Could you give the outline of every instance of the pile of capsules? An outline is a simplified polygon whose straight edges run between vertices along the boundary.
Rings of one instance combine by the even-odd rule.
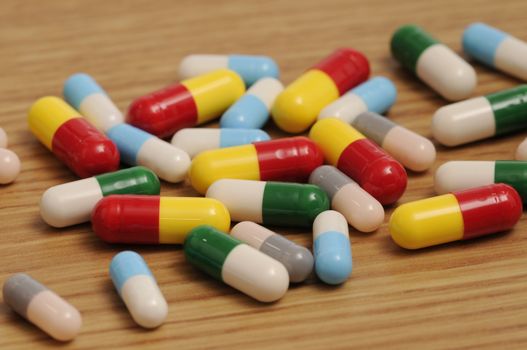
[[[348,225],[361,232],[375,231],[384,221],[384,205],[395,204],[407,188],[407,169],[418,172],[431,168],[437,155],[431,141],[381,116],[396,102],[396,88],[389,79],[379,76],[369,79],[369,62],[362,53],[345,47],[329,55],[284,89],[278,78],[278,66],[269,57],[197,55],[185,57],[178,72],[183,81],[134,100],[125,119],[101,87],[87,74],[74,74],[64,84],[64,99],[44,96],[31,106],[28,119],[31,132],[81,179],[49,188],[42,196],[40,207],[43,221],[57,228],[91,221],[94,233],[108,243],[183,244],[186,259],[201,270],[261,302],[273,302],[285,295],[290,282],[303,282],[313,270],[322,282],[334,285],[344,283],[353,271]],[[436,171],[435,186],[439,196],[403,204],[394,210],[388,225],[394,242],[407,249],[416,249],[512,229],[522,214],[522,198],[527,198],[527,161],[449,161]],[[527,127],[527,85],[444,106],[435,113],[432,124],[433,137],[441,144],[455,146]],[[399,27],[391,39],[392,56],[447,100],[468,99],[476,87],[476,71],[454,52],[415,25]],[[58,340],[70,340],[77,334],[82,324],[79,311],[27,275],[17,274],[8,279],[3,288],[4,302]],[[150,329],[162,325],[168,313],[166,302],[142,256],[128,250],[115,255],[110,265],[110,276],[136,323]],[[483,23],[471,24],[463,34],[464,51],[474,59],[527,81],[527,44]],[[278,226],[313,228],[313,253],[265,227]],[[177,184],[188,177],[193,188],[205,197],[161,197],[159,178]],[[308,137],[298,136],[271,140],[262,129],[271,115],[277,127],[293,135],[309,130]],[[220,117],[220,129],[189,128]],[[527,140],[518,147],[517,159],[527,159]],[[119,170],[120,161],[133,167]],[[239,222],[229,232],[231,221]]]

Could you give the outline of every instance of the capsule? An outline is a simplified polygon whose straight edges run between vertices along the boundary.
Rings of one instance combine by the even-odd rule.
[[[445,106],[438,109],[432,118],[432,132],[435,139],[442,144],[448,146],[455,146],[516,131],[527,127],[527,85],[522,85],[517,87],[480,97],[470,99]]]
[[[320,212],[329,209],[329,199],[324,191],[313,185],[292,183],[226,179],[222,179],[213,183],[207,191],[206,196],[221,201],[227,208],[233,221],[251,221],[268,225],[292,226],[297,227],[311,227],[313,221]]]
[[[515,153],[515,159],[518,160],[527,160],[527,138],[523,140],[518,146]]]
[[[82,319],[78,310],[58,295],[43,285],[24,273],[17,273],[8,278],[4,284],[3,289],[3,297],[4,303],[11,307],[15,312],[35,325],[55,339],[61,341],[69,341],[76,337],[82,326]]]
[[[397,96],[397,91],[395,86],[391,80],[382,76],[377,76],[357,86],[327,106],[323,108],[318,117],[318,120],[330,117],[334,117],[342,120],[348,123],[352,123],[355,118],[360,114],[368,111],[380,114],[384,113],[395,103]]]
[[[235,71],[244,81],[247,86],[250,86],[259,80],[266,77],[279,78],[279,68],[275,61],[270,57],[266,56],[246,55],[212,55],[197,54],[186,56],[182,61],[179,67],[179,75],[180,79],[185,79],[204,74],[217,69],[226,68]]]
[[[6,133],[3,128],[0,127],[0,148],[7,148],[8,142],[8,138]]]
[[[185,239],[184,250],[187,261],[216,279],[221,281],[255,299],[262,302],[273,302],[283,297],[289,286],[289,277],[286,268],[279,262],[250,246],[208,225],[204,225],[194,228]]]
[[[436,193],[440,194],[498,183],[504,183],[509,185],[517,191],[524,203],[527,202],[527,162],[519,161],[497,160],[499,161],[452,161],[442,164],[436,171],[434,180]]]
[[[257,249],[265,254],[282,263],[288,271],[290,281],[296,283],[304,281],[309,275],[313,268],[313,256],[309,250],[266,228],[253,222],[248,221],[244,221],[235,225],[231,230],[231,236]]]
[[[351,88],[363,82],[368,78],[370,70],[367,58],[360,52],[347,48],[343,48],[336,51],[303,74],[291,84],[278,96],[272,109],[272,115],[275,122],[282,130],[292,133],[301,133],[311,126],[323,108],[336,100]]]
[[[453,51],[449,48],[432,37],[420,27],[413,25],[406,25],[399,28],[393,35],[391,41],[391,51],[393,56],[407,69],[414,73],[420,79],[447,100],[455,101],[464,99],[470,96],[476,87],[477,79],[475,71],[472,67]]]
[[[172,136],[177,131],[183,128],[190,127],[208,122],[220,116],[224,111],[245,93],[245,85],[239,75],[229,69],[219,69],[178,83],[141,97],[132,102],[128,111],[127,121],[131,124],[161,138]]]
[[[219,129],[215,128],[187,128],[182,129],[175,133],[171,141],[172,144],[188,153],[191,158],[204,151],[247,144],[254,142],[265,141],[271,140],[269,136],[265,131],[258,129],[241,129],[223,128]]]
[[[403,204],[394,210],[389,223],[389,229],[393,240],[400,246],[407,249],[417,249],[459,240],[463,240],[511,229],[520,219],[522,212],[522,201],[516,190],[505,184],[500,183],[465,190]]]
[[[0,183],[1,185],[12,183],[18,176],[20,172],[21,165],[20,160],[16,153],[10,150],[4,148],[0,148]]]
[[[349,236],[348,225],[343,215],[336,211],[328,210],[318,215],[313,224],[313,239],[315,266],[315,270],[318,277],[325,283],[335,285],[344,283],[348,279],[352,272],[352,259],[351,246]]]
[[[225,148],[217,150],[205,151],[194,158],[190,168],[189,175],[192,186],[200,193],[204,194],[209,186],[217,180],[225,178],[270,181],[306,182],[311,172],[323,163],[323,154],[317,145],[305,137],[292,137],[254,143],[255,144]]]
[[[113,195],[101,199],[92,211],[92,229],[104,241],[110,243],[155,244],[182,244],[190,231],[195,227],[206,224],[210,225],[224,231],[228,231],[230,226],[230,217],[229,213],[223,204],[214,199],[190,197],[167,197],[140,195]]]
[[[527,63],[524,58],[527,57],[527,43],[516,38],[507,33],[483,23],[473,23],[465,29],[462,40],[463,48],[468,55],[489,66],[502,71],[522,80],[527,81]]]
[[[166,319],[168,312],[168,306],[164,297],[154,277],[143,258],[135,252],[131,251],[124,251],[115,255],[112,260],[110,266],[110,275],[116,289],[136,323],[145,328],[155,328],[160,326]]]
[[[272,78],[265,78],[258,81],[248,89],[246,93],[227,110],[222,116],[220,120],[220,128],[227,128],[256,129],[264,127],[269,118],[270,110],[277,96],[284,89],[282,83],[276,79]]]
[[[335,167],[327,165],[323,165],[313,171],[310,177],[309,182],[323,189],[329,197],[331,201],[331,208],[343,214],[349,224],[361,232],[371,232],[376,230],[384,221],[384,209],[380,202],[378,201],[351,179]]]
[[[40,214],[44,221],[51,226],[56,227],[65,227],[89,221],[92,210],[101,198],[114,194],[132,194],[155,195],[160,193],[160,184],[156,175],[148,169],[143,167],[134,167],[93,177],[67,183],[51,187],[44,192],[40,202]]]
[[[387,154],[378,146],[348,124],[336,118],[327,118],[319,121],[312,127],[309,136],[316,144],[320,146],[327,162],[336,167],[354,180],[365,190],[383,205],[394,203],[400,198],[406,189],[407,179],[406,172],[400,163]]]
[[[56,157],[66,164],[77,176],[83,178],[117,170],[119,166],[119,153],[114,143],[101,133],[61,99],[49,96],[41,98],[34,103],[29,110],[28,121],[31,132],[36,136],[38,140],[54,153]]]

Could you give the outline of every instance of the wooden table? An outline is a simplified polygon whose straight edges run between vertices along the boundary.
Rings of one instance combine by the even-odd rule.
[[[462,29],[473,21],[484,21],[527,40],[525,21],[527,1],[508,1],[315,1],[266,1],[259,4],[246,1],[28,1],[2,0],[0,7],[1,76],[0,81],[0,124],[10,136],[10,148],[18,153],[23,163],[22,173],[14,184],[0,188],[0,283],[14,272],[27,272],[69,300],[85,317],[81,335],[61,348],[105,349],[160,348],[183,349],[217,348],[232,349],[275,348],[316,349],[355,348],[359,349],[490,348],[527,348],[527,221],[523,218],[517,227],[508,233],[416,251],[405,251],[392,242],[385,224],[372,235],[351,231],[355,269],[350,280],[340,288],[323,285],[314,275],[301,285],[294,285],[280,302],[265,306],[208,277],[186,263],[180,246],[111,246],[100,241],[86,224],[59,230],[47,226],[39,216],[39,199],[45,188],[77,179],[27,131],[26,110],[37,97],[61,94],[63,81],[73,72],[84,71],[94,76],[122,110],[136,97],[176,81],[179,61],[189,53],[239,53],[271,55],[278,61],[286,84],[335,48],[349,45],[364,52],[370,59],[373,75],[382,74],[394,80],[399,92],[398,102],[388,114],[392,120],[429,137],[431,116],[445,101],[402,69],[389,55],[389,38],[397,26],[412,22],[422,25],[459,53]],[[170,312],[165,326],[153,331],[142,330],[132,320],[111,284],[107,268],[113,255],[124,249],[135,249],[145,257],[169,302]],[[525,134],[520,133],[452,149],[438,147],[438,158],[434,168],[423,174],[410,173],[408,188],[400,203],[434,195],[432,178],[436,167],[450,159],[510,159]],[[60,345],[0,303],[0,349],[52,348]],[[511,87],[520,82],[475,63],[479,81],[475,96]],[[162,195],[197,195],[188,183],[174,185],[163,182]],[[310,247],[313,241],[308,230],[277,230],[295,241]],[[285,136],[274,127],[268,128],[274,136]],[[387,207],[386,222],[393,209]]]

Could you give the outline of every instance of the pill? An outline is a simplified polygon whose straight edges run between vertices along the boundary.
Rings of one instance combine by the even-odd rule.
[[[351,246],[349,236],[348,225],[343,215],[336,211],[330,210],[322,212],[318,215],[313,224],[313,239],[315,266],[315,270],[318,277],[325,283],[334,285],[344,283],[348,279],[352,272],[352,259]]]
[[[219,129],[215,128],[186,128],[180,130],[174,134],[170,143],[188,153],[192,158],[203,151],[248,144],[254,142],[271,140],[269,136],[265,131],[258,129],[241,129],[223,128]]]
[[[17,273],[8,278],[3,286],[3,297],[4,303],[11,307],[15,312],[35,325],[55,339],[61,341],[71,341],[79,332],[82,325],[82,319],[78,310],[58,295],[25,273]]]
[[[89,221],[93,209],[99,200],[106,196],[114,194],[132,194],[155,195],[160,193],[160,184],[156,175],[148,169],[143,167],[135,167],[121,170],[54,186],[46,190],[42,196],[40,203],[40,213],[43,220],[48,224],[55,227],[65,227]]]
[[[265,254],[282,263],[287,270],[289,275],[289,280],[296,283],[304,281],[312,271],[313,267],[313,256],[309,250],[270,230],[253,222],[248,221],[244,221],[235,225],[231,230],[231,236],[257,249]]]
[[[318,117],[319,120],[324,118],[333,117],[340,119],[350,124],[360,114],[367,111],[383,114],[395,103],[397,95],[397,91],[395,86],[391,80],[382,76],[377,76],[359,85],[340,97],[335,101],[323,108]]]
[[[518,146],[515,153],[515,159],[518,160],[527,160],[527,138],[523,140]]]
[[[0,148],[6,148],[8,144],[8,139],[7,135],[4,130],[4,129],[0,127]]]
[[[477,79],[475,71],[471,66],[447,46],[441,43],[431,36],[420,27],[413,25],[405,25],[397,29],[391,39],[391,50],[392,54],[399,63],[404,67],[415,74],[420,79],[447,100],[455,101],[464,99],[470,96],[476,87]]]
[[[13,182],[18,176],[20,172],[21,165],[20,160],[17,154],[10,150],[4,148],[0,148],[0,184],[8,184]]]
[[[240,75],[248,87],[257,81],[265,77],[279,78],[279,67],[273,59],[267,56],[245,55],[217,55],[195,54],[186,56],[182,61],[179,67],[179,75],[180,79],[185,79],[204,74],[217,69],[226,68],[234,71]]]
[[[401,197],[406,188],[407,176],[403,166],[350,125],[336,118],[327,118],[318,121],[311,129],[309,136],[321,149],[327,162],[336,167],[359,184],[365,190],[383,205],[394,203]]]
[[[131,251],[124,251],[115,255],[110,264],[110,275],[116,289],[136,323],[145,328],[156,328],[163,324],[168,314],[168,306],[164,297],[154,277],[143,258],[135,252]]]
[[[263,78],[250,87],[244,95],[230,107],[222,116],[220,120],[220,128],[235,128],[256,129],[261,128],[265,125],[269,118],[270,110],[277,96],[284,88],[281,82],[273,78]]]
[[[184,251],[187,261],[214,278],[221,281],[255,299],[262,302],[273,302],[283,297],[289,287],[289,278],[287,270],[281,263],[250,246],[208,225],[203,225],[193,229],[186,238],[184,245]]]
[[[462,42],[464,50],[468,55],[489,66],[497,69],[523,80],[527,80],[527,63],[524,58],[527,57],[527,43],[516,38],[507,33],[483,23],[473,23],[464,30]]]
[[[432,132],[435,139],[442,144],[448,146],[455,146],[516,131],[527,127],[527,85],[522,85],[517,87],[451,104],[438,109],[432,119]]]
[[[443,164],[436,170],[434,180],[436,193],[441,194],[498,183],[504,183],[509,185],[516,190],[524,202],[527,202],[527,162],[519,161],[497,160],[499,161],[450,161]]]
[[[233,221],[251,221],[268,225],[273,225],[303,227],[311,227],[313,221],[320,212],[329,209],[329,199],[325,192],[316,185],[280,182],[227,179],[223,179],[215,182],[207,189],[206,197],[217,199],[225,205],[229,212]]]
[[[309,182],[322,188],[330,198],[331,204],[331,208],[343,214],[349,224],[361,232],[371,232],[377,229],[384,221],[384,209],[380,202],[363,189],[354,181],[335,167],[327,165],[324,165],[314,170],[309,178]]]
[[[171,136],[177,131],[183,128],[202,124],[210,121],[220,116],[224,111],[244,94],[245,90],[244,83],[238,74],[230,70],[221,69],[174,84],[152,93],[140,97],[133,101],[128,110],[127,122],[156,136],[163,138]]]
[[[83,178],[117,170],[119,166],[119,153],[114,143],[101,133],[60,98],[50,96],[41,98],[34,103],[29,110],[28,121],[30,129],[40,142],[53,152],[57,158],[63,162],[78,176]]]
[[[393,240],[400,246],[407,249],[417,249],[459,240],[464,240],[510,229],[515,225],[522,215],[522,202],[520,196],[511,186],[499,183],[460,191],[403,204],[395,209],[390,219],[389,228]]]
[[[191,164],[189,175],[192,186],[200,193],[204,194],[209,186],[217,180],[224,178],[269,181],[306,182],[311,172],[323,163],[323,155],[317,144],[305,137],[292,137],[267,141],[257,142],[253,144],[238,146],[203,152],[194,158]]]
[[[292,133],[301,133],[311,126],[323,108],[336,100],[350,89],[368,79],[370,69],[368,59],[361,53],[347,47],[334,52],[302,75],[292,83],[278,96],[272,109],[272,118],[281,130]]]
[[[71,76],[65,81],[63,89],[63,94],[66,101],[77,110],[93,125],[101,131],[105,133],[114,126],[124,122],[124,117],[123,115],[106,93],[92,77],[84,73],[76,73]]]
[[[92,228],[96,235],[106,242],[113,243],[154,244],[182,244],[187,234],[195,227],[206,224],[210,225],[224,231],[228,231],[230,227],[230,215],[224,205],[215,199],[191,197],[166,197],[142,195],[111,195],[100,200],[92,211]]]

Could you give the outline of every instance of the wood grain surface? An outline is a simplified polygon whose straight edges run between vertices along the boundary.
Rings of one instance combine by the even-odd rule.
[[[527,40],[527,1],[374,1],[327,0],[279,1],[109,1],[45,1],[1,0],[0,5],[0,125],[9,134],[11,148],[22,158],[22,173],[14,184],[0,188],[0,283],[14,272],[27,272],[74,304],[83,314],[84,325],[80,335],[71,343],[61,345],[11,311],[4,303],[0,304],[0,349],[70,348],[89,349],[142,349],[147,348],[200,349],[204,348],[245,349],[265,348],[318,349],[354,348],[359,349],[527,349],[527,222],[524,217],[512,232],[415,251],[405,251],[391,242],[386,223],[372,235],[351,231],[354,271],[349,281],[340,287],[325,286],[313,275],[303,284],[292,286],[283,299],[271,305],[261,304],[227,286],[208,277],[186,263],[180,246],[121,246],[104,244],[92,233],[89,223],[65,229],[51,229],[40,219],[38,203],[42,192],[50,186],[77,179],[29,133],[26,121],[28,107],[37,97],[61,94],[63,81],[71,74],[82,70],[94,76],[123,111],[137,97],[177,80],[177,65],[185,55],[193,53],[239,53],[272,55],[280,65],[285,84],[336,48],[348,45],[364,52],[370,60],[373,75],[382,74],[394,80],[400,96],[388,115],[393,120],[429,138],[431,115],[447,102],[406,72],[389,55],[389,38],[397,26],[407,23],[420,24],[459,53],[463,27],[475,21],[484,21]],[[168,321],[160,328],[151,332],[141,329],[133,321],[111,284],[107,267],[113,255],[124,249],[135,249],[145,257],[169,303]],[[438,160],[430,172],[409,174],[408,190],[398,203],[433,196],[433,173],[446,160],[477,159],[481,160],[510,159],[526,133],[521,133],[450,149],[438,146]],[[475,63],[479,81],[474,97],[517,85],[521,82]],[[198,196],[187,182],[183,184],[162,183],[162,195]],[[311,234],[307,230],[275,229],[309,248],[312,244]],[[275,137],[286,136],[271,125],[266,128]],[[394,209],[387,207],[386,222]]]

